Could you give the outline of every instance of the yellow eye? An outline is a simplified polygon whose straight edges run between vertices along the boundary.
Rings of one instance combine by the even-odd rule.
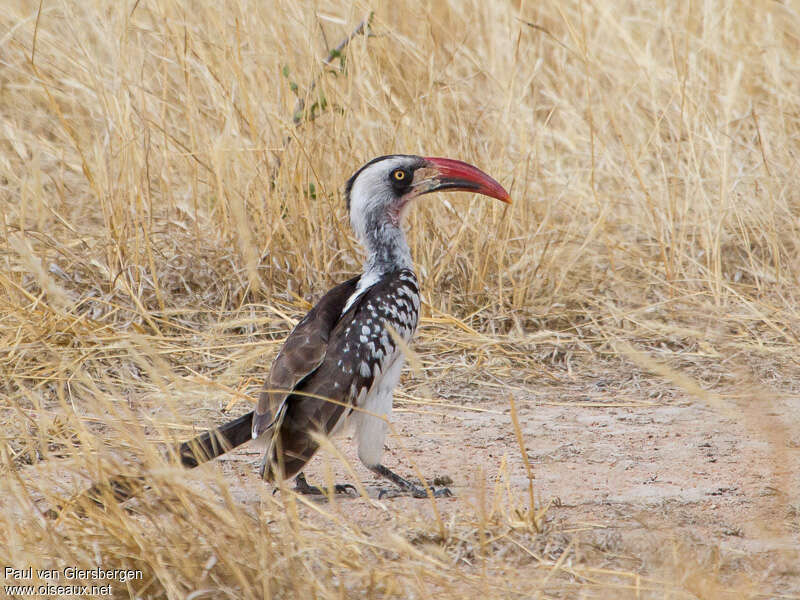
[[[398,169],[393,172],[393,176],[396,181],[402,181],[406,178],[406,173],[402,170]]]

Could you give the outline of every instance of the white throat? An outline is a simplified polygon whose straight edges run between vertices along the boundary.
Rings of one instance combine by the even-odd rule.
[[[360,173],[350,192],[350,215],[351,225],[355,234],[367,251],[367,257],[363,269],[365,275],[373,273],[380,274],[400,269],[413,267],[409,248],[401,225],[402,215],[398,214],[393,218],[388,209],[394,200],[394,193],[387,180],[387,173],[396,167],[405,164],[405,159],[398,157],[369,166]]]
[[[343,313],[350,309],[357,300],[385,274],[402,269],[413,270],[413,263],[402,226],[404,210],[392,214],[392,209],[396,209],[396,200],[395,193],[388,182],[388,173],[408,162],[403,156],[378,162],[365,168],[356,178],[350,191],[350,214],[351,226],[360,243],[364,246],[367,255],[363,267],[363,272],[356,289],[345,305]]]

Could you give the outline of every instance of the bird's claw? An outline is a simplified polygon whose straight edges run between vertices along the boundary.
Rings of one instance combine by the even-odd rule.
[[[354,495],[358,495],[358,490],[354,485],[350,484],[335,484],[334,491],[337,493],[350,495],[350,491],[352,491]]]
[[[430,487],[429,489],[434,498],[451,497],[454,495],[448,487],[444,487],[437,489]],[[414,497],[421,498],[428,497],[428,493],[424,489],[420,489],[414,493]]]
[[[307,485],[303,486],[295,486],[293,489],[296,493],[304,495],[316,495],[327,496],[327,490],[321,487],[312,485]],[[333,489],[335,494],[342,494],[351,495],[350,492],[352,489],[353,495],[358,495],[357,488],[351,484],[335,484]]]
[[[293,491],[296,493],[304,495],[318,495],[327,496],[326,490],[320,487],[308,484],[304,474],[301,472],[296,476]],[[345,494],[350,495],[350,489],[357,497],[358,493],[357,488],[351,484],[334,484],[333,488],[333,492],[337,494]]]
[[[428,490],[434,498],[452,497],[454,495],[449,488],[445,487],[437,489],[430,487],[426,490],[425,488],[414,486],[413,488],[407,489],[381,489],[378,496],[379,499],[403,496],[409,496],[420,499],[429,497]]]

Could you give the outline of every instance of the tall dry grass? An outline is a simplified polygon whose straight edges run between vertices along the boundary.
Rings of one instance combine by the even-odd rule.
[[[211,469],[189,476],[164,464],[155,443],[182,437],[258,387],[272,352],[310,300],[359,269],[360,259],[338,190],[353,170],[376,154],[403,152],[455,157],[477,164],[511,189],[513,206],[451,196],[422,201],[411,214],[409,236],[427,302],[419,346],[448,354],[445,332],[454,328],[488,360],[522,375],[542,371],[539,338],[615,368],[633,362],[716,402],[745,392],[759,400],[796,391],[798,345],[800,88],[800,10],[792,2],[457,2],[329,3],[325,2],[25,1],[9,0],[0,16],[0,378],[4,473],[0,555],[5,564],[103,563],[144,569],[147,581],[116,590],[121,597],[180,597],[202,588],[208,597],[517,597],[616,593],[714,597],[720,589],[638,571],[569,563],[551,538],[538,536],[523,494],[487,489],[487,505],[435,526],[404,514],[391,516],[397,532],[383,538],[360,528],[335,509],[315,508],[317,518],[300,518],[291,498],[265,496],[258,516],[239,506],[229,483]],[[50,522],[35,515],[97,478],[142,463],[154,482],[135,514],[116,507]],[[320,60],[374,10],[370,36],[358,35],[327,65]],[[509,531],[522,532],[523,549],[502,541]],[[668,572],[694,568],[677,559]]]

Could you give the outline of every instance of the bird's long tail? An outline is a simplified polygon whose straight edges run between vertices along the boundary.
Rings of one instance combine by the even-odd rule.
[[[216,428],[207,431],[179,445],[176,450],[181,464],[187,468],[194,468],[223,454],[251,440],[251,430],[254,410]],[[142,476],[133,476],[119,475],[110,478],[104,482],[96,483],[75,497],[66,506],[59,506],[44,513],[51,518],[57,518],[68,506],[74,506],[83,512],[81,505],[85,499],[101,507],[106,507],[106,499],[110,495],[116,502],[120,503],[135,496],[146,487],[146,479]]]
[[[191,440],[181,443],[178,449],[178,454],[181,464],[188,468],[193,468],[203,463],[213,459],[251,440],[252,423],[254,410],[234,420],[224,424],[215,429],[209,430]]]

